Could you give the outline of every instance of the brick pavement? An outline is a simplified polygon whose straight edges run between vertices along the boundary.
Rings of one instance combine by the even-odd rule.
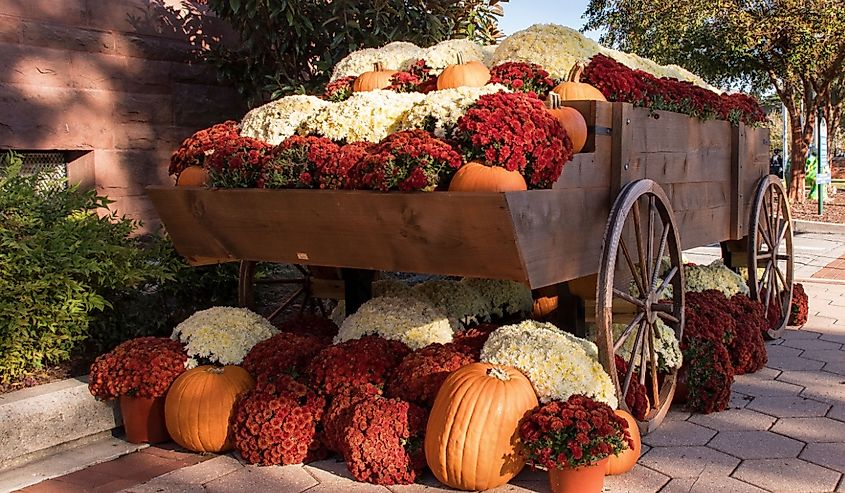
[[[769,358],[768,366],[756,374],[736,377],[729,411],[708,415],[692,415],[680,408],[672,409],[660,430],[643,438],[644,453],[634,470],[623,476],[606,478],[606,492],[646,493],[707,492],[779,492],[800,493],[845,492],[845,301],[845,284],[813,283],[803,284],[810,298],[810,320],[801,330],[788,329],[783,339],[767,343]],[[151,448],[21,490],[28,492],[108,492],[145,493],[274,491],[296,493],[346,492],[379,493],[449,492],[428,474],[419,485],[383,487],[353,482],[341,461],[329,460],[307,465],[260,467],[244,465],[231,455],[204,457],[159,447]],[[497,492],[548,492],[546,477],[540,472],[525,471],[507,486],[493,490]]]

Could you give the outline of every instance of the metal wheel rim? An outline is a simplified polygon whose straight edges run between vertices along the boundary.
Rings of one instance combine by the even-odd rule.
[[[772,174],[761,179],[758,185],[749,223],[748,248],[748,282],[751,298],[763,303],[767,321],[769,306],[772,302],[780,306],[780,315],[778,324],[763,334],[769,339],[776,339],[780,337],[788,322],[791,307],[794,276],[793,232],[789,203],[781,180]],[[758,273],[754,266],[763,267],[763,274]]]
[[[658,317],[675,332],[675,336],[680,342],[683,333],[684,313],[684,286],[680,239],[670,202],[660,186],[651,180],[645,179],[629,183],[617,197],[610,215],[604,237],[597,289],[596,323],[597,343],[600,361],[615,385],[620,408],[629,411],[624,395],[633,378],[633,362],[640,358],[639,366],[649,369],[639,375],[641,383],[646,379],[646,372],[651,379],[651,409],[640,424],[641,431],[646,434],[658,427],[670,407],[677,380],[677,368],[665,375],[662,384],[657,383],[657,359],[654,351],[655,321]],[[613,299],[620,299],[634,307],[634,313],[618,341],[614,339],[612,327],[614,322]],[[634,349],[628,362],[629,369],[623,381],[618,378],[615,363],[615,352],[628,337],[635,337]],[[648,294],[634,297],[613,284],[618,274],[624,274],[624,269],[631,273],[638,292]],[[625,226],[630,225],[638,232],[636,244],[630,248],[622,235],[631,230]],[[660,274],[660,258],[667,255],[671,258],[669,272],[664,276]],[[665,286],[672,285],[671,303],[662,303],[658,293],[665,295]],[[646,206],[646,229],[643,235],[642,205]],[[635,267],[644,263],[647,267],[644,273]],[[657,231],[658,218],[661,225],[659,237],[655,238]],[[626,297],[640,300],[640,307]],[[636,276],[646,274],[638,280]]]

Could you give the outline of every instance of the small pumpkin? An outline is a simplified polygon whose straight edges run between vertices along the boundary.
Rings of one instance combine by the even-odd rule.
[[[479,363],[472,363],[455,371],[445,380],[437,394],[427,425],[424,447],[428,465],[438,480],[451,487],[466,490],[484,490],[505,484],[523,469],[525,461],[519,450],[518,423],[525,413],[539,405],[532,385],[520,371],[511,367]]]
[[[580,82],[580,78],[584,68],[584,63],[578,62],[572,67],[567,80],[557,85],[552,91],[560,96],[562,100],[585,100],[608,101],[601,91],[595,87],[589,84]]]
[[[489,69],[483,64],[477,61],[471,61],[465,64],[461,53],[457,54],[457,64],[448,66],[440,74],[437,79],[437,90],[461,87],[461,86],[476,87],[481,87],[487,84],[491,77]]]
[[[479,162],[472,161],[459,168],[450,182],[449,191],[474,192],[502,192],[527,190],[527,185],[524,178],[518,170],[510,171],[498,166],[488,166]]]
[[[207,452],[218,453],[231,450],[233,446],[230,430],[230,420],[234,403],[238,396],[254,387],[256,383],[247,371],[240,367],[231,365],[222,367],[206,365],[186,371],[174,381],[167,395],[165,403],[165,419],[167,430],[175,442],[186,449],[203,453]]]
[[[208,175],[206,170],[199,166],[189,166],[180,172],[176,181],[176,186],[186,186],[201,187],[206,185]]]
[[[558,120],[566,131],[572,142],[573,148],[573,153],[577,153],[581,151],[586,143],[588,130],[586,121],[582,114],[574,108],[561,106],[561,98],[559,94],[552,92],[548,95],[547,104],[547,111]]]
[[[625,419],[628,423],[628,430],[634,444],[634,448],[627,448],[618,455],[609,455],[606,469],[606,475],[616,475],[625,473],[633,469],[641,454],[641,437],[637,421],[631,414],[623,410],[616,410],[615,413]]]
[[[532,318],[536,320],[544,320],[558,308],[558,298],[557,289],[555,285],[537,289],[534,294],[534,301],[532,311]]]
[[[381,63],[374,63],[374,70],[363,73],[357,77],[353,84],[353,92],[359,92],[383,89],[391,85],[391,80],[396,71],[383,69]]]

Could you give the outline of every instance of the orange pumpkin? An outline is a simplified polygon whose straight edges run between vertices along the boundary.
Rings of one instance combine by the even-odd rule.
[[[584,68],[584,64],[579,62],[574,65],[571,70],[567,81],[561,83],[555,87],[552,91],[560,96],[562,100],[589,100],[606,101],[605,97],[600,90],[589,84],[580,82],[580,78]]]
[[[391,85],[391,79],[396,72],[397,71],[383,69],[381,63],[374,63],[374,71],[365,72],[357,77],[353,85],[353,91],[356,92],[369,91],[383,89]]]
[[[176,180],[176,186],[193,186],[200,187],[206,185],[207,177],[207,171],[203,168],[199,166],[190,166],[181,171]]]
[[[534,390],[527,378],[515,368],[473,362],[453,372],[445,381],[438,392],[428,421],[424,445],[427,463],[438,480],[451,487],[466,490],[484,490],[505,484],[522,470],[526,462],[519,451],[518,423],[525,413],[539,405]]]
[[[615,413],[628,421],[628,430],[634,443],[634,449],[627,448],[618,455],[612,455],[608,457],[606,472],[607,475],[616,475],[625,473],[631,470],[637,462],[641,454],[641,437],[637,421],[631,414],[623,410],[616,410]]]
[[[501,192],[527,190],[527,184],[519,171],[510,171],[498,166],[490,166],[477,162],[469,162],[460,168],[453,177],[449,186],[449,191],[476,192]]]
[[[463,57],[460,53],[457,56],[457,64],[448,66],[440,74],[437,79],[437,89],[439,90],[464,86],[473,87],[481,87],[487,84],[490,79],[490,71],[480,62],[474,60],[464,64]]]
[[[546,286],[535,291],[535,296],[532,312],[532,318],[536,320],[543,320],[558,308],[558,298],[556,286]]]
[[[253,388],[256,384],[247,371],[238,366],[228,366],[220,367],[205,365],[186,371],[174,381],[167,395],[165,403],[165,418],[167,430],[175,442],[187,449],[197,452],[207,452],[218,453],[227,451],[233,448],[229,422],[235,400],[241,394]]]
[[[581,151],[586,143],[588,130],[586,121],[582,114],[574,108],[561,106],[561,98],[559,94],[553,92],[549,94],[547,102],[548,107],[547,111],[558,120],[566,131],[572,142],[573,146],[573,152],[577,153]]]

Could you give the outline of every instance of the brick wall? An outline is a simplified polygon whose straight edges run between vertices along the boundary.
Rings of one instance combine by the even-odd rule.
[[[145,221],[148,227],[156,226],[157,218],[143,191],[147,184],[173,183],[165,171],[171,151],[186,137],[198,129],[230,118],[239,119],[245,108],[233,89],[218,84],[212,68],[189,61],[192,47],[207,36],[227,38],[226,28],[217,19],[203,14],[198,6],[185,6],[181,0],[0,0],[0,149],[41,150],[73,150],[80,158],[72,162],[69,171],[73,179],[97,186],[98,190],[116,200],[118,211]]]

